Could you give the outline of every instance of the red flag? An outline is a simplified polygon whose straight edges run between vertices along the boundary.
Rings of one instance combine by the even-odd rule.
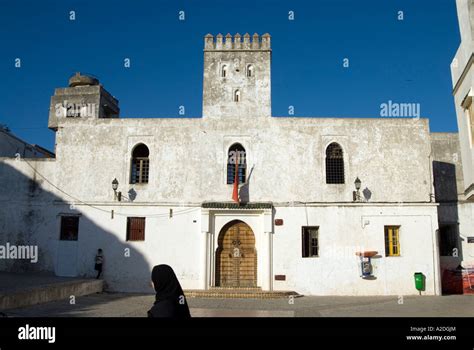
[[[239,163],[238,157],[236,154],[235,161],[235,173],[233,189],[233,193],[232,198],[235,202],[239,203],[239,197],[238,193],[239,185],[238,163]]]

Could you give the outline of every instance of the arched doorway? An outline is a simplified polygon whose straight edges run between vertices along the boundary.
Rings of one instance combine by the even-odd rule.
[[[245,223],[239,220],[234,220],[223,227],[218,237],[218,247],[216,253],[216,286],[225,287],[256,287],[257,283],[257,255],[255,247],[255,237],[251,228]]]

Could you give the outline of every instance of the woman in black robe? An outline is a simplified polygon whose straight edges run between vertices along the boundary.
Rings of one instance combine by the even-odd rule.
[[[148,317],[158,317],[181,318],[191,318],[187,302],[179,282],[173,270],[170,266],[162,264],[160,265],[154,266],[151,276],[153,286],[156,292],[155,302],[152,308],[148,312]]]

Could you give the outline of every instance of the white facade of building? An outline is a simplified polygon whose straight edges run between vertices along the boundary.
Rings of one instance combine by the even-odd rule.
[[[94,254],[101,247],[105,255],[104,276],[110,291],[148,292],[150,271],[155,264],[165,263],[172,266],[185,289],[208,289],[219,285],[218,267],[246,257],[237,255],[223,257],[219,250],[231,222],[244,222],[254,240],[255,268],[255,285],[265,290],[291,290],[307,295],[416,295],[414,272],[424,273],[426,281],[425,295],[441,294],[441,284],[438,236],[438,204],[434,201],[432,140],[427,119],[368,118],[364,119],[272,117],[270,94],[270,36],[226,37],[207,35],[205,40],[203,118],[134,119],[118,118],[118,102],[94,81],[58,90],[52,100],[49,125],[56,133],[56,158],[35,160],[0,158],[0,177],[8,186],[0,194],[0,241],[15,244],[38,244],[40,252],[39,262],[33,266],[25,261],[0,260],[0,267],[7,270],[47,270],[63,276],[93,276]],[[237,142],[246,150],[246,182],[240,185],[241,205],[232,201],[233,184],[227,181],[228,151]],[[72,101],[80,101],[82,94],[98,105],[93,115],[72,118],[55,114],[57,104],[65,95]],[[326,152],[333,142],[342,148],[344,171],[342,184],[328,184]],[[134,149],[143,143],[148,149],[149,174],[147,183],[134,183],[132,169]],[[145,217],[144,241],[127,241],[127,218]],[[62,217],[79,217],[78,240],[65,240],[61,235]],[[317,227],[317,255],[305,257],[303,227]],[[372,278],[361,278],[360,260],[356,252],[375,251]],[[399,227],[398,256],[387,256],[386,228]],[[360,200],[354,200],[354,180],[361,179]],[[122,198],[119,202],[110,183],[117,178]]]
[[[459,130],[463,166],[464,188],[466,199],[474,200],[474,154],[473,150],[474,140],[474,106],[471,99],[474,95],[474,70],[472,66],[474,62],[474,46],[473,42],[474,38],[474,2],[471,0],[456,0],[457,5],[461,39],[461,43],[451,65],[451,69],[453,85],[453,92]]]

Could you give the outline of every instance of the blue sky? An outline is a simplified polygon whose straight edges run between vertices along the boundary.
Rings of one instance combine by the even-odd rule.
[[[454,0],[258,0],[220,1],[196,0],[126,1],[72,0],[14,1],[0,0],[0,123],[6,123],[15,134],[31,143],[54,149],[54,133],[47,128],[49,103],[55,87],[66,87],[69,76],[78,71],[94,74],[109,92],[119,99],[122,117],[177,117],[180,104],[186,106],[186,117],[201,116],[203,51],[203,36],[208,33],[270,33],[272,37],[272,115],[288,116],[288,106],[294,106],[296,116],[335,117],[380,117],[380,104],[390,100],[401,103],[420,103],[422,117],[430,118],[431,131],[457,131],[449,66],[460,41]],[[131,68],[124,68],[124,58],[131,58]],[[76,21],[69,20],[69,11],[76,11]],[[15,68],[15,58],[21,58],[22,68]],[[404,21],[397,20],[398,11],[404,11]],[[177,14],[185,10],[185,21],[180,21]],[[288,21],[288,11],[294,11],[295,19]],[[349,59],[349,68],[343,68],[344,57]]]

